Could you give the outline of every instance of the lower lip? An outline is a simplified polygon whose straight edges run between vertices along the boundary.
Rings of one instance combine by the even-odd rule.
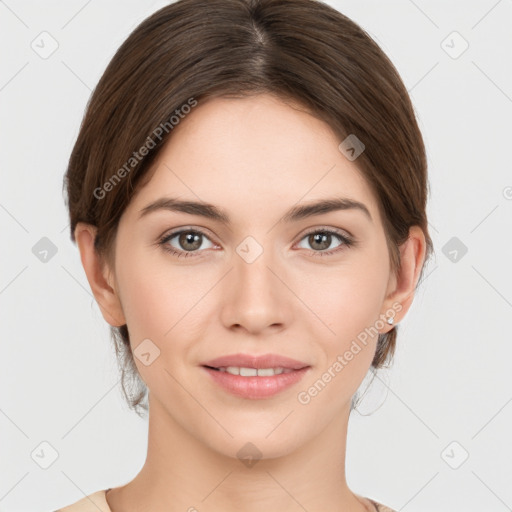
[[[217,370],[213,370],[203,366],[202,368],[207,371],[213,380],[227,391],[237,396],[249,399],[261,399],[271,397],[299,382],[303,377],[310,367],[307,367],[287,373],[265,377],[254,376],[250,377],[244,377]]]

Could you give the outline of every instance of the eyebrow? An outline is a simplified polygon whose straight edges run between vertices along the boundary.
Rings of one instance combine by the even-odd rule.
[[[176,198],[166,197],[162,197],[152,202],[143,208],[140,212],[139,219],[155,211],[164,210],[180,212],[204,217],[221,223],[227,225],[231,222],[228,214],[223,210],[209,203],[186,200],[180,200]],[[314,216],[342,210],[354,210],[363,212],[370,222],[373,222],[369,209],[361,202],[349,198],[337,197],[299,205],[293,207],[284,214],[283,221],[289,223]]]

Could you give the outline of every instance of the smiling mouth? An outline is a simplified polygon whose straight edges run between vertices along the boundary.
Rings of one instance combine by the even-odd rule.
[[[311,366],[307,365],[296,364],[296,368],[275,367],[265,368],[259,368],[239,366],[221,366],[217,367],[209,365],[201,365],[204,370],[210,377],[213,383],[233,395],[246,399],[256,400],[257,399],[267,399],[277,395],[281,392],[297,384],[311,370]]]
[[[279,375],[285,373],[290,373],[296,371],[296,370],[288,368],[279,367],[273,368],[262,368],[238,367],[234,366],[222,367],[214,367],[205,365],[205,367],[215,371],[224,372],[228,373],[232,375],[236,375],[244,377],[253,377],[257,376],[262,377],[270,377],[275,375]]]

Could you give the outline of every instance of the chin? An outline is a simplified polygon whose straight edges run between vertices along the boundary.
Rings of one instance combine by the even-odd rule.
[[[238,432],[231,430],[233,437],[224,436],[220,439],[214,440],[210,438],[207,443],[211,449],[223,456],[228,458],[237,459],[248,467],[251,467],[259,461],[277,459],[288,456],[294,452],[302,443],[295,435],[290,435],[289,429],[278,433],[277,430],[268,436],[268,432],[254,431],[245,429]]]

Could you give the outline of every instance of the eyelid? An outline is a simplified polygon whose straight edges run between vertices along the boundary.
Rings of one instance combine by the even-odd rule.
[[[213,243],[218,243],[212,239],[216,237],[206,228],[198,226],[186,225],[164,231],[162,235],[157,238],[160,240],[167,238],[172,237],[179,234],[183,232],[195,232],[201,234],[207,238]]]
[[[346,230],[325,225],[326,226],[317,226],[310,228],[304,232],[301,236],[300,240],[305,236],[312,233],[322,232],[323,231],[335,233],[350,240],[354,240],[355,238],[351,233]]]

